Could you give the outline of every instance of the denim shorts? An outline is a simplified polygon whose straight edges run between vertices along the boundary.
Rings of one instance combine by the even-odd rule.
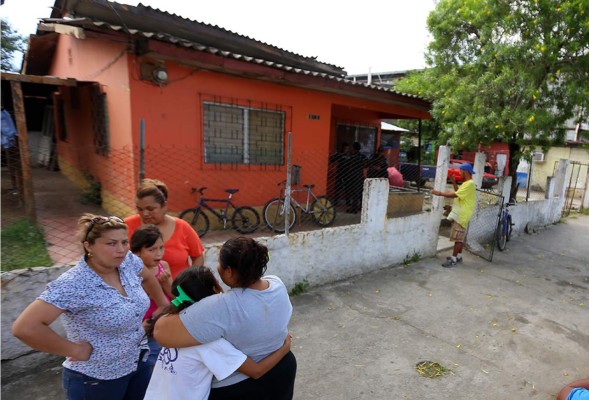
[[[152,369],[144,358],[145,351],[142,351],[137,370],[134,371],[127,375],[120,378],[109,380],[97,379],[64,367],[62,375],[63,386],[68,400],[142,400],[144,396],[151,377]]]

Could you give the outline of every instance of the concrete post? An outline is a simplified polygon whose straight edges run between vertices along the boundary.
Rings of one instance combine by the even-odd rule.
[[[511,192],[512,176],[505,176],[507,177],[502,177],[503,179],[502,194],[504,203],[508,203],[511,199],[510,198]]]
[[[450,147],[446,146],[440,146],[438,152],[438,156],[436,168],[436,173],[433,190],[446,191],[446,186],[450,156]],[[432,196],[432,211],[437,212],[441,215],[442,210],[444,203],[444,197],[438,196]]]
[[[589,169],[586,175],[586,177],[585,186],[582,199],[582,210],[586,210],[589,209]]]
[[[382,178],[371,178],[364,180],[362,205],[361,224],[363,224],[368,232],[375,232],[383,230],[387,219],[386,215],[389,196],[389,184],[388,179]]]
[[[555,183],[554,176],[548,176],[547,179],[545,197],[545,199],[549,199],[554,197],[555,195]]]
[[[566,177],[567,171],[570,164],[570,161],[566,159],[559,159],[558,166],[555,175],[555,197],[559,197],[564,200],[566,197],[566,189],[567,191],[566,184],[567,186]]]
[[[477,188],[482,188],[482,180],[484,171],[484,167],[486,162],[486,154],[482,152],[476,152],[475,156],[473,168],[475,172],[473,179]],[[478,192],[477,195],[478,198]]]

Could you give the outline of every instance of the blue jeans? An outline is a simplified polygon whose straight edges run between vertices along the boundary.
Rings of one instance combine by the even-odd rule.
[[[157,361],[161,347],[153,337],[149,337],[148,340],[148,344],[150,352],[150,354],[147,360],[147,363],[152,367],[154,367]]]
[[[144,396],[151,377],[152,369],[141,357],[137,370],[127,375],[120,378],[109,380],[96,379],[81,373],[63,367],[63,374],[62,378],[67,400],[142,400]]]

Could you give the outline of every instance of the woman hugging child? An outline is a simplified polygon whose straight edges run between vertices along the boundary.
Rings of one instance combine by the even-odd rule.
[[[219,339],[209,343],[191,347],[181,348],[169,348],[163,347],[158,357],[146,395],[144,399],[168,399],[179,400],[186,399],[203,400],[209,397],[213,375],[219,380],[224,379],[237,370],[255,379],[259,378],[275,366],[290,350],[291,339],[289,334],[282,347],[257,363],[237,349],[230,343],[224,339]],[[221,293],[222,289],[212,272],[206,267],[189,267],[178,275],[172,284],[172,295],[176,297],[161,315],[176,314],[202,299],[217,293]],[[152,336],[155,323],[159,316],[149,321],[146,328],[148,336]]]

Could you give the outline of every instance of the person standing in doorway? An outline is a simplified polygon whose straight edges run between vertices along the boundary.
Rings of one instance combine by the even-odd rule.
[[[388,164],[387,160],[385,156],[385,152],[383,147],[379,146],[376,153],[367,161],[367,178],[388,178],[388,171],[387,173]]]
[[[347,212],[352,213],[358,213],[361,208],[362,195],[364,178],[365,178],[364,171],[366,164],[366,156],[360,153],[361,145],[359,142],[353,142],[352,149],[349,158],[345,161],[346,183],[346,198]]]
[[[346,198],[346,175],[345,164],[350,155],[350,145],[346,142],[341,143],[341,151],[337,152],[330,157],[329,161],[335,165],[335,183],[334,187],[335,191],[335,204],[339,206],[339,202]]]
[[[460,166],[460,172],[464,181],[459,187],[454,177],[450,176],[451,182],[454,188],[454,192],[442,192],[434,189],[430,194],[454,199],[451,212],[447,218],[452,221],[450,240],[455,242],[452,255],[441,266],[449,268],[462,261],[462,255],[463,245],[467,227],[475,208],[476,202],[476,187],[472,178],[474,171],[471,164],[465,163]]]

